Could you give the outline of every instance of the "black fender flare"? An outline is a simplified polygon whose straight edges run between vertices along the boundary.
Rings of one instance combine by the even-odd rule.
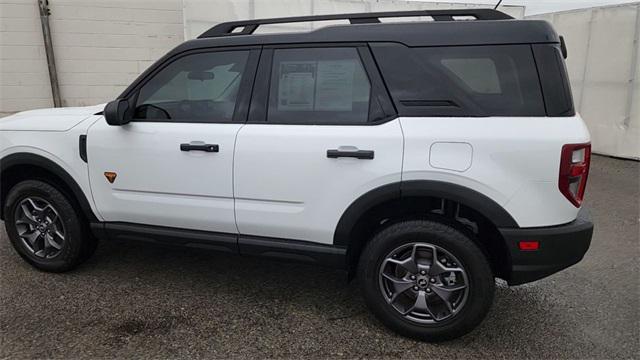
[[[98,221],[85,194],[77,183],[67,171],[53,161],[42,156],[31,153],[22,153],[14,153],[6,156],[0,160],[0,174],[4,173],[4,171],[14,166],[27,165],[37,167],[53,174],[60,179],[69,190],[77,201],[80,207],[82,212],[89,221]],[[4,204],[0,204],[0,213],[4,207]],[[4,201],[3,197],[0,201]]]
[[[349,247],[351,231],[364,213],[373,207],[388,201],[405,197],[438,197],[457,202],[478,212],[487,218],[498,228],[519,228],[518,224],[504,208],[493,200],[477,191],[460,185],[446,182],[427,180],[411,180],[384,185],[374,189],[359,197],[345,210],[336,227],[334,234],[334,246]]]

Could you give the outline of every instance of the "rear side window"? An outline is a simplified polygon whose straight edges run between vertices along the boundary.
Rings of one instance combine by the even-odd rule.
[[[494,61],[488,58],[477,58],[473,59],[461,58],[445,58],[440,60],[440,64],[442,65],[468,87],[469,90],[481,94],[501,94],[502,90],[498,74],[498,70]]]
[[[267,121],[274,123],[297,124],[314,124],[341,123],[350,124],[365,123],[369,120],[371,86],[357,50],[349,47],[338,47],[334,48],[304,48],[278,49],[274,51],[270,85]]]
[[[535,63],[530,46],[526,45],[470,46],[409,48],[403,46],[391,45],[374,48],[374,53],[381,66],[383,74],[401,114],[429,116],[546,116],[545,108]]]
[[[532,46],[538,67],[548,116],[574,116],[575,114],[572,95],[567,73],[560,47],[554,44],[537,44]]]

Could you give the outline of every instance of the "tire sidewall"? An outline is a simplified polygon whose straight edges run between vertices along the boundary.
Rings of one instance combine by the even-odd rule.
[[[17,184],[10,190],[4,207],[5,221],[5,227],[12,245],[21,257],[38,269],[54,272],[67,271],[75,265],[81,251],[82,232],[80,218],[66,197],[54,187],[44,182],[33,180],[28,180]],[[15,214],[17,206],[26,198],[35,196],[42,198],[51,204],[56,210],[65,228],[65,240],[61,252],[55,257],[51,259],[44,259],[36,256],[27,249],[19,237],[15,223]]]
[[[392,225],[378,233],[367,246],[360,261],[359,272],[362,289],[364,293],[366,303],[372,311],[384,324],[403,335],[429,341],[440,341],[460,336],[470,331],[478,325],[486,315],[493,301],[493,297],[495,284],[490,267],[483,253],[477,245],[461,232],[447,225],[432,221],[424,220],[417,220]],[[378,270],[386,256],[394,250],[403,245],[411,242],[424,242],[439,246],[457,258],[466,271],[469,283],[469,290],[467,300],[461,311],[450,319],[433,324],[420,324],[407,320],[385,301],[379,286]]]

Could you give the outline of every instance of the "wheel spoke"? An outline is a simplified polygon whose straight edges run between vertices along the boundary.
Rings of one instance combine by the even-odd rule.
[[[29,209],[27,205],[23,202],[20,206],[21,206],[22,212],[25,217],[34,224],[37,223],[36,215],[34,215],[31,209]],[[33,203],[30,199],[26,200],[33,204]]]
[[[53,208],[49,203],[43,210],[42,212],[43,216],[42,217],[46,219],[48,219],[49,223],[53,223],[57,220],[58,216],[54,209]]]
[[[21,219],[17,219],[15,222],[16,225],[22,225],[22,224],[36,227],[36,223],[25,216]]]
[[[432,312],[428,304],[427,299],[427,295],[425,291],[420,290],[417,295],[416,299],[413,305],[406,310],[403,315],[406,315],[412,312],[417,311],[425,312],[432,316],[435,321],[435,317]]]
[[[45,237],[45,242],[49,245],[57,250],[59,250],[63,247],[62,246],[61,244],[56,242],[50,234],[46,234]]]
[[[434,284],[431,288],[435,294],[439,296],[441,299],[447,303],[449,303],[453,295],[458,291],[465,289],[467,285],[456,285],[452,286],[436,285]]]
[[[411,256],[403,260],[398,260],[391,258],[387,259],[386,261],[397,265],[403,268],[410,273],[413,274],[417,273],[418,271],[417,265],[414,260],[413,256]]]
[[[414,285],[414,280],[408,280],[402,279],[386,274],[382,274],[384,278],[390,282],[392,290],[392,294],[388,300],[389,303],[395,301],[398,296],[403,293]]]
[[[31,246],[33,246],[40,235],[41,233],[38,231],[34,231],[29,234],[27,234],[19,235],[23,238],[26,239]]]
[[[464,272],[464,270],[458,267],[448,267],[444,265],[436,258],[435,257],[434,261],[429,270],[429,275],[434,276],[449,272]]]
[[[63,241],[65,240],[64,236],[60,231],[56,229],[54,232],[54,236],[55,235],[61,239]]]

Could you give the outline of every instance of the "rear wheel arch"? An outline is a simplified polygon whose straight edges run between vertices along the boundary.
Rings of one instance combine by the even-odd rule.
[[[352,275],[363,248],[376,232],[399,221],[429,218],[451,225],[466,232],[479,243],[489,258],[494,272],[499,277],[508,277],[511,261],[505,241],[497,228],[518,228],[517,223],[503,207],[488,197],[474,190],[455,184],[445,182],[425,180],[417,180],[388,184],[370,191],[353,202],[342,215],[334,233],[334,245],[347,249],[347,267]]]
[[[4,207],[6,198],[11,188],[21,181],[28,180],[39,180],[47,183],[55,187],[68,197],[71,202],[78,206],[87,221],[98,221],[94,213],[85,194],[77,183],[67,171],[53,161],[42,156],[30,153],[14,153],[0,159],[0,219],[4,219]]]

